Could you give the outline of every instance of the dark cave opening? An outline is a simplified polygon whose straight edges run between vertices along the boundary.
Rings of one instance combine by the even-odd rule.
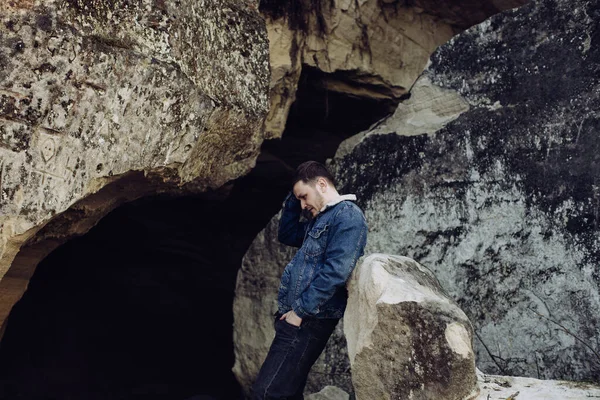
[[[295,100],[290,110],[285,129],[281,139],[268,140],[263,145],[263,150],[286,162],[290,167],[295,167],[304,161],[313,160],[324,162],[333,156],[342,141],[367,129],[376,122],[393,113],[401,99],[391,97],[383,93],[384,89],[358,82],[359,77],[349,72],[325,73],[312,67],[304,66],[299,82]],[[335,91],[330,88],[336,85],[342,85],[347,88],[354,87],[358,93],[362,89],[374,96],[361,96]]]
[[[9,317],[0,349],[0,399],[170,399],[241,399],[241,388],[233,376],[232,305],[237,271],[247,247],[281,203],[286,191],[279,186],[280,196],[260,196],[266,187],[277,190],[277,184],[264,179],[264,167],[268,167],[270,178],[277,175],[277,167],[266,161],[250,175],[238,181],[226,198],[156,196],[129,203],[113,211],[84,236],[72,240],[57,249],[39,264],[24,296],[14,307]]]
[[[233,399],[242,398],[241,388],[233,376],[232,307],[236,276],[243,256],[254,238],[280,208],[296,166],[307,160],[325,161],[334,156],[339,143],[393,112],[397,101],[352,96],[327,89],[327,80],[345,78],[305,67],[282,139],[265,141],[255,168],[246,176],[230,184],[228,193],[182,197],[154,196],[123,205],[105,217],[85,235],[64,244],[40,262],[25,294],[11,311],[0,347],[0,399],[42,399],[79,400],[148,399],[152,400]]]

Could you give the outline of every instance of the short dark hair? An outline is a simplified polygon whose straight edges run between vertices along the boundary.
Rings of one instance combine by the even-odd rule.
[[[308,161],[301,164],[297,167],[295,176],[293,182],[292,186],[301,181],[306,184],[311,184],[315,183],[318,178],[322,177],[329,181],[330,184],[335,187],[336,183],[334,177],[324,165],[316,161]]]

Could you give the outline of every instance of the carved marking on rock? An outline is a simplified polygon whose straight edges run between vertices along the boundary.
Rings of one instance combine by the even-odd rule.
[[[41,175],[42,181],[41,183],[44,184],[46,183],[46,178],[52,177],[60,180],[63,181],[65,180],[65,177],[48,171],[42,170],[34,169],[33,168],[32,173],[36,173]]]
[[[40,176],[42,185],[46,183],[48,179],[57,179],[61,181],[68,181],[69,177],[75,174],[78,159],[77,155],[73,153],[73,141],[63,132],[47,127],[37,127],[35,137],[35,141],[33,147],[37,150],[32,153],[33,161],[30,175]]]
[[[55,142],[54,139],[48,138],[43,141],[41,148],[41,152],[42,158],[47,164],[56,154],[56,147],[57,147]]]
[[[38,127],[40,134],[40,141],[41,145],[40,150],[43,161],[47,163],[55,157],[58,150],[58,140],[60,140],[60,136],[64,136],[64,133],[54,129],[46,127]]]
[[[45,133],[50,135],[63,136],[65,135],[65,133],[52,128],[46,127],[39,127],[39,129]]]
[[[47,178],[52,178],[59,179],[64,181],[67,173],[65,169],[65,162],[66,154],[59,158],[61,146],[64,136],[62,133],[53,129],[45,127],[38,127],[37,132],[37,155],[34,160],[35,161],[32,169],[32,173],[40,174],[42,178],[42,184],[45,184]]]
[[[65,170],[63,180],[66,180],[69,176],[70,175],[74,176],[76,168],[77,162],[75,158],[76,157],[68,156],[65,165]]]

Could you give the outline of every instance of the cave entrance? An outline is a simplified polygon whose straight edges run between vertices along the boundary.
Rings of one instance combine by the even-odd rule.
[[[305,65],[302,69],[294,102],[291,107],[281,139],[267,140],[262,147],[263,151],[272,154],[294,168],[304,161],[315,160],[324,163],[329,158],[333,158],[341,142],[367,129],[373,124],[394,112],[401,99],[392,97],[384,88],[362,83],[356,73],[347,71],[327,73]]]
[[[109,214],[85,235],[62,245],[40,262],[23,297],[12,309],[0,347],[0,398],[13,399],[208,399],[236,399],[242,394],[233,374],[232,305],[237,271],[242,257],[250,243],[271,216],[262,215],[260,209],[269,209],[269,200],[260,197],[261,184],[252,175],[236,185],[225,198],[191,197],[149,197],[121,206]],[[277,204],[281,199],[270,199]]]
[[[105,217],[85,235],[71,240],[55,250],[39,263],[24,295],[11,311],[0,347],[0,398],[12,399],[135,400],[237,399],[242,397],[242,390],[231,372],[233,364],[232,309],[236,276],[243,257],[251,242],[280,208],[296,166],[309,159],[323,162],[332,157],[341,141],[363,130],[392,111],[397,101],[359,97],[330,90],[330,82],[350,79],[340,74],[327,74],[305,67],[282,139],[266,141],[253,172],[211,195],[172,197],[164,195],[148,197],[120,206]],[[77,222],[77,212],[67,221]]]

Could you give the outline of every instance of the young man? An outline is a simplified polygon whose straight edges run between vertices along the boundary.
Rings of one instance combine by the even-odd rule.
[[[302,163],[297,169],[292,191],[284,202],[278,236],[281,243],[300,248],[282,274],[278,298],[278,313],[275,319],[276,334],[253,388],[253,399],[303,399],[303,392],[309,370],[323,350],[327,341],[344,312],[347,301],[346,283],[358,259],[363,253],[367,237],[367,225],[362,211],[352,201],[357,200],[355,195],[340,195],[334,185],[334,178],[322,164],[314,161]],[[301,222],[301,213],[306,219]]]

